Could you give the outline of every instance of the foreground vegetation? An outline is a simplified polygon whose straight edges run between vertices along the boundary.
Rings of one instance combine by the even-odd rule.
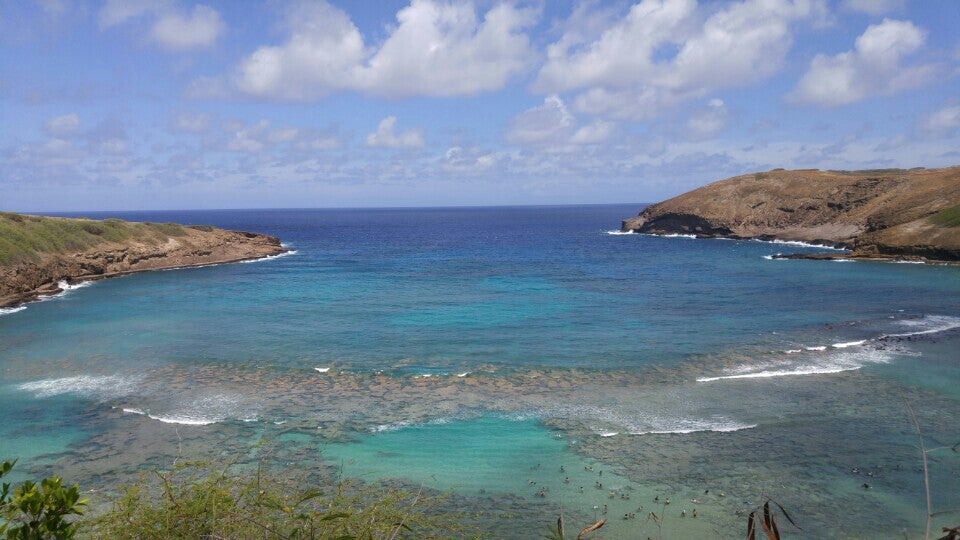
[[[63,538],[86,537],[120,539],[200,538],[345,539],[435,538],[468,535],[454,517],[439,510],[444,497],[340,481],[328,490],[310,487],[310,482],[287,475],[268,475],[261,469],[244,471],[230,465],[215,465],[204,462],[180,463],[169,471],[142,474],[138,481],[122,488],[110,507],[92,518],[83,517],[88,501],[80,498],[79,486],[64,487],[59,477],[45,479],[39,485],[28,481],[9,492],[9,484],[4,484],[0,501],[0,515],[7,522],[0,526],[0,534],[9,539]],[[14,463],[3,462],[0,477],[9,472]]]
[[[172,223],[144,223],[128,222],[117,219],[93,220],[82,218],[62,218],[25,215],[0,211],[0,266],[38,260],[45,254],[57,254],[82,251],[104,243],[117,243],[133,240],[153,245],[164,241],[170,237],[188,235],[185,227]]]

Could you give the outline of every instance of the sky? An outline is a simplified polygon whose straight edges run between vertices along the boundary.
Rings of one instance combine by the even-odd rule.
[[[360,0],[353,1],[19,0],[0,4],[0,210],[44,211],[576,204],[654,202],[726,177],[775,168],[859,169],[937,167],[960,163],[960,0],[746,0],[538,1]]]

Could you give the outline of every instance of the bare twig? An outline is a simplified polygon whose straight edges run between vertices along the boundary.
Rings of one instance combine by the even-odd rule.
[[[404,525],[406,518],[407,520],[408,515],[404,515],[397,527],[391,536],[389,540],[394,540]],[[418,503],[422,494],[423,486],[422,483],[413,502],[410,506],[411,512]]]

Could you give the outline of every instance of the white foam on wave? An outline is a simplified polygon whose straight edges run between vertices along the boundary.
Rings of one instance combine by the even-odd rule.
[[[604,231],[609,235],[631,235],[638,234],[633,231],[610,230],[608,231]]]
[[[198,417],[186,415],[175,415],[165,416],[148,414],[147,416],[151,419],[159,421],[163,423],[196,426],[203,426],[213,424],[225,419],[221,418]]]
[[[858,340],[860,341],[843,342],[831,344],[833,348],[842,348],[840,349],[847,348],[857,346],[861,346],[867,342],[867,340]]]
[[[0,308],[0,316],[5,315],[16,313],[25,310],[27,306],[18,306],[11,308]]]
[[[60,291],[52,294],[38,296],[38,300],[42,301],[45,300],[62,297],[75,290],[93,285],[96,282],[92,280],[84,281],[75,284],[71,284],[64,280],[61,280],[56,283]]]
[[[843,248],[838,248],[831,246],[819,244],[815,244],[801,241],[783,240],[777,239],[769,240],[753,239],[751,241],[775,244],[786,245],[811,248],[824,249],[839,251],[847,251]]]
[[[208,394],[184,401],[168,410],[163,412],[147,411],[146,416],[151,419],[165,423],[195,426],[205,426],[233,419],[245,422],[258,421],[259,415],[256,410],[245,406],[244,401],[240,396],[232,394]]]
[[[681,234],[678,233],[674,234],[655,235],[660,236],[666,238],[678,238],[695,239],[699,238],[693,234]]]
[[[704,432],[708,432],[729,433],[757,427],[757,424],[748,424],[723,420],[718,420],[714,421],[685,421],[679,424],[676,428],[670,429],[652,430],[640,432],[631,432],[631,435],[664,434],[686,434]]]
[[[121,408],[122,412],[130,414],[141,415],[146,415],[146,412],[140,409],[130,407],[132,408]]]
[[[370,430],[373,433],[379,433],[396,431],[401,429],[410,428],[443,425],[451,422],[456,419],[452,417],[438,417],[425,422],[402,421],[386,424],[382,424],[371,427]]]
[[[463,378],[467,376],[472,372],[468,371],[467,371],[457,374],[458,379],[459,378]]]
[[[331,368],[329,367],[314,367],[314,370],[320,373],[327,373],[329,372]]]
[[[807,346],[803,348],[808,351],[824,351],[828,348],[825,346]]]
[[[856,262],[855,260],[851,259],[844,259],[840,258],[842,259],[829,259],[833,262],[842,263],[849,263]]]
[[[594,424],[593,431],[604,438],[624,433],[631,435],[670,434],[685,434],[701,432],[729,432],[754,428],[757,424],[750,424],[715,415],[707,418],[684,416],[674,416],[674,412],[654,413],[644,410],[626,409],[587,405],[559,405],[544,409],[540,414],[541,417],[570,419],[584,421],[588,424]]]
[[[266,261],[280,258],[297,254],[299,252],[296,250],[290,250],[279,254],[269,255],[261,258],[238,261],[241,263],[253,263]]]
[[[785,354],[794,354],[802,352],[802,350],[800,349],[789,349],[784,351]]]
[[[35,381],[19,384],[17,388],[24,391],[33,392],[36,398],[46,398],[66,394],[76,394],[89,397],[105,398],[116,397],[130,394],[136,388],[137,378],[118,375],[102,376],[81,375],[77,376]]]
[[[745,365],[730,369],[723,375],[704,377],[697,377],[696,382],[704,383],[725,380],[774,378],[781,377],[832,374],[859,369],[866,365],[887,363],[892,359],[889,353],[878,349],[868,348],[863,348],[851,351],[838,351],[823,355],[808,355],[795,359],[768,362],[754,365]]]
[[[911,332],[901,333],[886,334],[880,337],[880,339],[889,338],[895,338],[934,334],[958,328],[960,328],[960,317],[936,315],[929,315],[920,319],[899,321],[900,325],[919,329]]]
[[[927,263],[925,261],[911,260],[898,260],[896,261],[892,261],[896,264],[916,264],[923,265]]]

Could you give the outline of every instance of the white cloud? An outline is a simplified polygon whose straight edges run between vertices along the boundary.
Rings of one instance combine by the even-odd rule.
[[[390,97],[471,95],[504,87],[509,78],[527,70],[535,55],[523,30],[536,22],[536,12],[504,3],[494,6],[479,20],[471,3],[450,4],[431,0],[413,0],[410,5],[397,13],[397,25],[378,49],[366,46],[362,35],[345,12],[325,2],[298,7],[291,11],[288,23],[289,38],[282,45],[261,47],[240,63],[233,83],[242,92],[256,97],[295,100],[314,100],[336,91],[353,90]]]
[[[542,105],[532,108],[518,115],[511,121],[507,136],[508,142],[516,144],[535,144],[549,142],[557,142],[568,137],[575,124],[575,120],[559,96],[555,95],[547,96]]]
[[[159,18],[153,26],[150,32],[151,38],[162,47],[172,50],[184,50],[197,47],[211,46],[225,30],[225,25],[217,11],[204,5],[196,5],[190,15],[186,15],[175,12],[168,13]]]
[[[248,125],[239,121],[228,122],[223,126],[228,138],[223,146],[229,151],[253,154],[258,154],[266,150],[273,150],[279,148],[291,149],[302,152],[331,150],[341,147],[340,139],[336,136],[331,134],[320,134],[313,130],[288,126],[274,127],[269,120],[261,119],[256,124]]]
[[[606,141],[612,134],[615,129],[614,123],[599,120],[580,128],[571,136],[570,141],[575,144],[597,144]]]
[[[602,143],[614,132],[615,124],[599,120],[590,124],[577,128],[577,121],[560,97],[556,94],[545,97],[543,104],[524,111],[513,118],[509,125],[506,135],[507,142],[514,144],[550,147],[550,151],[572,151],[571,146]]]
[[[388,116],[380,122],[376,131],[367,135],[365,144],[369,147],[401,149],[399,148],[420,148],[425,146],[423,134],[418,130],[410,130],[403,132],[397,133],[395,129],[396,117],[392,116]]]
[[[44,129],[47,134],[56,137],[63,137],[77,132],[81,125],[80,117],[74,113],[63,115],[49,119],[44,125]]]
[[[894,11],[902,11],[906,6],[906,0],[843,0],[842,7],[848,10],[861,12],[875,16],[885,14]]]
[[[98,21],[101,29],[106,29],[140,19],[151,23],[146,35],[153,42],[166,49],[174,51],[182,51],[194,48],[210,46],[225,32],[226,26],[217,10],[201,4],[194,5],[192,12],[184,12],[171,0],[108,0],[98,12]]]
[[[924,120],[921,125],[924,129],[933,132],[948,132],[960,128],[960,106],[948,106],[933,113]]]
[[[533,91],[548,93],[581,90],[574,100],[574,110],[617,119],[642,120],[656,116],[663,109],[722,88],[744,86],[766,78],[779,71],[792,42],[791,25],[801,20],[822,21],[828,13],[822,0],[748,0],[732,3],[712,12],[713,6],[698,6],[694,0],[644,0],[633,5],[625,16],[619,19],[599,18],[607,21],[607,27],[598,33],[595,28],[568,27],[562,37],[547,49],[547,59],[532,86]],[[597,19],[574,13],[595,27]]]
[[[169,9],[171,2],[167,0],[107,0],[98,13],[98,21],[100,28],[104,29],[127,22],[130,20]]]
[[[211,120],[209,115],[203,113],[197,114],[184,113],[178,115],[174,122],[174,128],[179,131],[190,133],[204,133],[208,131],[211,125]]]
[[[851,104],[871,95],[891,94],[907,89],[923,85],[933,76],[935,69],[932,65],[905,66],[901,64],[903,58],[920,49],[925,43],[925,33],[909,21],[884,19],[882,23],[869,26],[863,34],[858,37],[852,50],[832,56],[820,54],[813,59],[808,70],[788,97],[792,102],[809,103],[827,107]]]
[[[707,106],[697,111],[688,119],[687,128],[690,134],[696,139],[704,139],[711,138],[721,131],[726,125],[729,115],[729,113],[723,101],[715,98],[708,102]]]

